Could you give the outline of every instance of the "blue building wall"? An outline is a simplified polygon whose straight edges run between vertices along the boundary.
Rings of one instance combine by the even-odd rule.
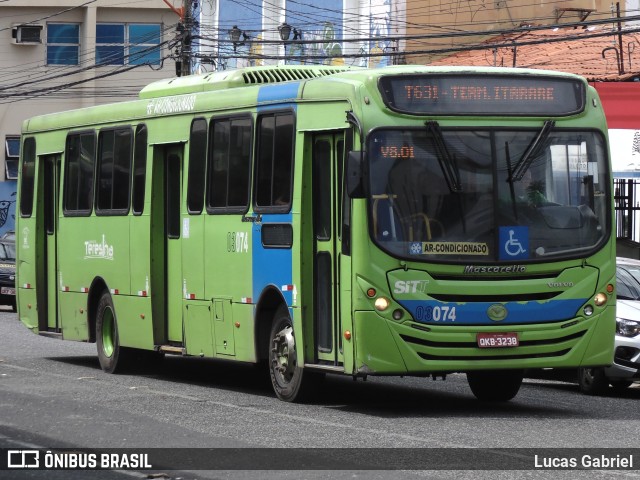
[[[219,38],[230,39],[229,32],[235,25],[246,34],[249,40],[255,39],[258,40],[262,39],[262,2],[254,0],[247,1],[229,0],[220,0],[219,5],[220,10],[218,15],[219,29]],[[230,44],[220,44],[218,52],[219,57],[223,59],[217,69],[235,68],[239,67],[236,55],[241,56],[249,55],[252,49],[252,45],[249,41],[245,41],[243,36],[239,45],[234,46]]]
[[[343,12],[343,0],[299,0],[286,2],[285,21],[292,27],[291,42],[286,44],[286,64],[296,64],[367,65],[373,67],[388,65],[391,57],[383,54],[391,53],[389,40],[376,40],[375,37],[385,37],[392,33],[390,28],[392,8],[391,0],[370,0],[370,13],[368,22],[356,11]],[[236,68],[263,64],[259,57],[265,52],[260,41],[264,38],[262,18],[278,18],[280,12],[274,3],[266,3],[264,12],[262,0],[220,0],[218,16],[219,31],[218,38],[230,40],[229,32],[235,25],[246,35],[235,46],[227,42],[221,43],[216,53],[218,58],[216,69]],[[367,37],[373,39],[361,46],[359,52],[363,54],[372,53],[378,55],[370,58],[343,58],[345,47],[343,41],[344,35],[351,37]],[[297,43],[293,40],[320,40],[320,42],[307,44]],[[368,24],[368,31],[360,31],[357,25]],[[267,64],[277,63],[275,59],[269,59]]]

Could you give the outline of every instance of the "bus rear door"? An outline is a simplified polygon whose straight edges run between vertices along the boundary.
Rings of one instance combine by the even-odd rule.
[[[36,287],[38,298],[38,315],[39,331],[59,332],[57,265],[58,260],[57,251],[57,235],[59,199],[61,158],[59,154],[40,156],[39,163],[42,178],[41,188],[42,195],[38,195],[39,200],[38,207],[38,222],[44,223],[37,226],[38,244],[38,251],[42,251],[45,261],[38,262],[37,283]]]
[[[151,289],[154,327],[154,340],[155,344],[182,343],[182,298],[181,225],[183,162],[184,144],[156,145],[154,152],[152,198],[152,226],[151,233],[152,255]]]

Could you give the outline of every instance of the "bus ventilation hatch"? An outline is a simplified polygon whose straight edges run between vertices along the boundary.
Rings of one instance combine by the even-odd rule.
[[[298,67],[288,68],[274,68],[276,67],[257,70],[248,70],[242,74],[245,84],[249,85],[258,84],[278,83],[282,82],[307,80],[320,77],[336,74],[344,71],[344,69],[334,68],[321,68],[307,69]]]

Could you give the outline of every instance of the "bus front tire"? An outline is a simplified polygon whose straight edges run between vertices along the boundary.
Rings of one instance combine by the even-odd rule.
[[[595,368],[583,367],[578,369],[578,382],[580,391],[588,395],[602,395],[608,390],[609,383],[605,376],[604,369],[596,367]]]
[[[494,371],[475,371],[467,372],[467,379],[470,389],[478,400],[492,402],[503,402],[508,401],[515,397],[521,386],[524,374],[523,370],[496,370]]]
[[[272,385],[277,397],[284,401],[293,402],[302,400],[304,370],[299,365],[298,352],[296,348],[293,324],[286,306],[282,306],[276,311],[269,338],[269,371]]]
[[[114,305],[110,294],[105,292],[98,303],[96,321],[96,342],[99,362],[102,370],[108,373],[116,373],[122,370],[126,363],[127,352],[120,346],[118,333],[117,322]]]

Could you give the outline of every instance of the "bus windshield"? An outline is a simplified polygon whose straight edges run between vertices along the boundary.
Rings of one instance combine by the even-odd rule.
[[[370,211],[372,234],[378,246],[395,256],[420,261],[461,262],[523,262],[584,256],[609,237],[610,188],[604,139],[597,131],[560,130],[548,121],[539,129],[440,129],[436,122],[429,122],[423,129],[380,129],[373,131],[368,140]]]

